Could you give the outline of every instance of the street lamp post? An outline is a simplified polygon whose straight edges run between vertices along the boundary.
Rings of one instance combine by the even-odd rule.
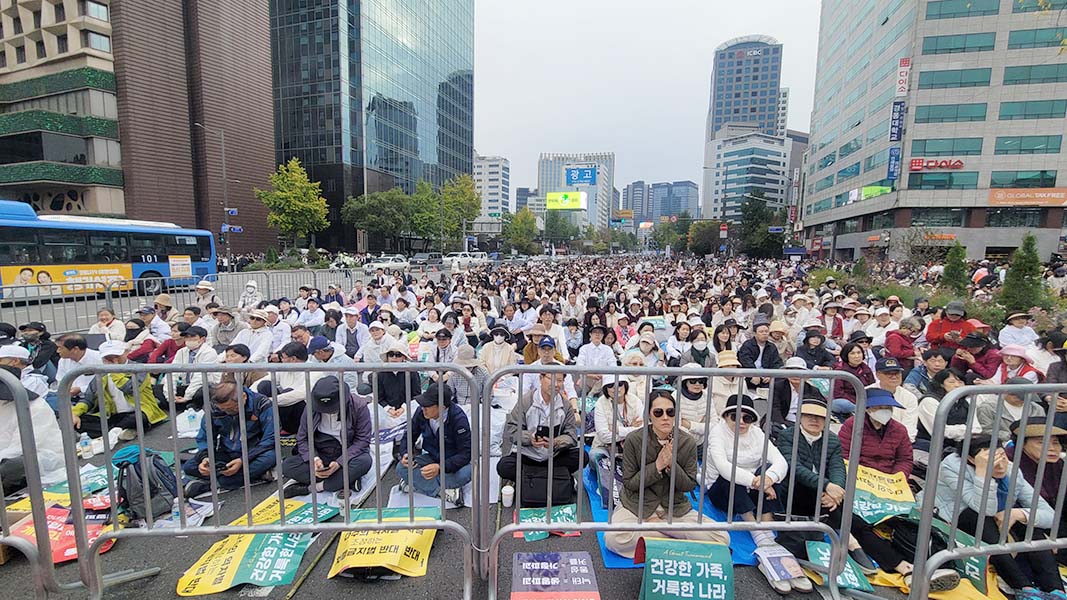
[[[205,132],[216,131],[219,135],[221,150],[221,164],[223,187],[223,197],[221,203],[224,215],[222,223],[227,225],[228,217],[228,205],[229,201],[228,190],[228,182],[225,137],[225,130],[221,128],[209,128],[198,122],[194,122],[194,125],[204,130]],[[228,269],[232,272],[234,268],[230,234],[227,227],[225,242],[226,247],[227,265]]]

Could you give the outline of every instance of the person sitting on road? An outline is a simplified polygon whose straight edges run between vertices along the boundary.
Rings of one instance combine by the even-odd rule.
[[[234,344],[237,337],[240,332],[248,327],[248,324],[234,318],[235,310],[227,307],[219,307],[215,312],[215,318],[218,325],[209,331],[209,343],[212,347],[227,346]]]
[[[181,334],[185,344],[177,351],[172,364],[186,366],[194,370],[170,375],[161,375],[153,388],[154,394],[164,409],[173,403],[177,410],[181,410],[183,404],[199,410],[204,404],[203,372],[195,370],[196,365],[211,365],[219,363],[219,356],[213,348],[207,345],[207,332],[203,327],[193,326],[188,328]],[[208,385],[221,382],[221,373],[207,372]]]
[[[206,311],[209,303],[221,304],[221,301],[215,293],[214,287],[212,283],[206,280],[202,280],[196,284],[194,288],[196,295],[194,299],[194,304],[202,310],[200,311]]]
[[[19,326],[19,333],[21,337],[19,343],[29,351],[31,356],[30,362],[33,369],[51,379],[55,377],[58,362],[60,358],[55,342],[51,340],[51,335],[44,324],[36,320]]]
[[[21,384],[30,392],[45,400],[51,406],[55,400],[47,401],[50,392],[47,378],[42,374],[33,370],[30,366],[30,352],[23,347],[16,344],[0,345],[0,366],[4,366],[18,369]]]
[[[256,363],[266,363],[271,352],[271,348],[274,342],[274,335],[267,326],[268,312],[262,309],[251,309],[247,314],[249,328],[240,331],[232,343],[237,344],[243,344],[249,348],[251,355],[249,362]]]
[[[913,442],[917,437],[919,413],[917,397],[901,385],[903,378],[903,368],[897,358],[883,357],[877,361],[875,371],[876,383],[869,385],[867,389],[881,389],[891,393],[900,407],[894,410],[893,418],[906,427],[910,438]]]
[[[182,312],[174,310],[174,305],[169,294],[164,292],[157,295],[153,302],[153,307],[158,318],[168,326],[175,324],[181,320]],[[156,328],[150,327],[154,333]]]
[[[957,348],[951,362],[951,366],[964,373],[969,384],[980,379],[988,380],[993,378],[1002,364],[1001,352],[992,346],[991,342],[983,335],[976,332],[972,332],[961,339],[959,343],[961,347]]]
[[[184,346],[185,341],[182,335],[190,326],[184,322],[179,322],[170,326],[170,337],[164,342],[158,345],[150,354],[148,360],[148,364],[168,364],[172,362],[178,350]]]
[[[464,506],[463,487],[471,481],[471,437],[469,421],[463,409],[454,403],[450,387],[441,388],[436,382],[430,384],[425,392],[415,397],[418,407],[413,411],[411,427],[412,437],[410,442],[415,453],[414,458],[408,454],[407,430],[394,445],[394,455],[398,458],[397,473],[400,479],[400,491],[410,493],[412,489],[426,496],[439,497],[443,486],[445,500],[458,507]],[[441,437],[444,441],[444,454],[441,454]]]
[[[922,352],[922,364],[912,369],[904,380],[903,386],[918,397],[926,396],[930,391],[932,378],[947,367],[954,352],[946,347],[940,349],[927,349]]]
[[[1003,394],[976,398],[978,403],[975,409],[976,419],[980,425],[983,434],[997,438],[1002,442],[1008,442],[1012,436],[1010,428],[1011,423],[1023,419],[1025,414],[1027,419],[1046,417],[1046,412],[1041,403],[1038,394],[1014,393],[1007,392]],[[1008,379],[1004,384],[1011,385],[1027,385],[1031,383],[1028,379],[1019,377]],[[999,421],[997,421],[998,404],[1001,405]],[[1029,394],[1029,403],[1025,401]]]
[[[168,417],[160,408],[152,391],[152,378],[147,376],[138,377],[122,373],[106,373],[98,377],[94,377],[79,401],[72,408],[74,427],[80,433],[87,433],[92,437],[98,437],[114,428],[123,429],[118,438],[126,442],[137,438],[136,424],[139,419],[145,432]],[[122,342],[108,341],[101,344],[99,351],[103,365],[121,365],[127,363],[125,346]],[[105,427],[101,425],[100,414],[104,415]]]
[[[566,360],[555,346],[554,339],[548,337],[545,328],[541,323],[536,323],[526,334],[529,341],[523,348],[523,354],[524,364],[529,365],[539,360],[540,354],[540,342],[547,337],[553,341],[552,350],[553,348],[552,356],[555,361],[561,364],[565,364]]]
[[[292,331],[291,324],[281,317],[278,307],[272,304],[268,304],[264,309],[267,317],[266,326],[271,334],[271,344],[268,356],[268,362],[270,354],[275,354],[283,346],[291,340],[291,335]]]
[[[498,322],[490,332],[491,341],[483,345],[480,351],[480,359],[490,375],[500,370],[518,364],[518,356],[507,327]]]
[[[324,336],[314,336],[307,347],[310,355],[309,362],[315,364],[327,364],[345,368],[353,368],[357,366],[356,362],[347,356],[336,342],[332,343]],[[355,390],[360,383],[358,371],[353,370],[343,371],[342,378],[351,390]]]
[[[325,313],[321,307],[320,299],[314,296],[310,296],[307,300],[307,309],[302,311],[298,317],[296,324],[305,326],[313,335],[317,335],[318,331],[325,324]]]
[[[185,496],[192,499],[211,490],[211,474],[214,470],[219,489],[239,489],[244,487],[243,471],[247,471],[250,484],[262,479],[276,466],[274,417],[270,399],[247,388],[240,388],[234,383],[226,382],[210,385],[208,393],[210,399],[211,437],[210,441],[206,419],[202,421],[196,440],[197,453],[182,464],[182,471],[192,480],[185,486]],[[245,439],[248,464],[246,468],[242,451],[241,419],[239,413],[244,410]],[[209,445],[213,449],[214,465],[209,457]]]
[[[253,278],[246,283],[245,290],[241,295],[239,299],[236,307],[239,312],[243,314],[247,314],[252,310],[257,309],[263,300],[263,296],[258,290],[258,284]]]
[[[303,422],[306,405],[305,398],[308,382],[307,374],[295,371],[280,371],[266,376],[252,384],[252,389],[265,396],[273,398],[277,397],[279,420],[277,426],[281,432],[290,434],[296,432]],[[290,342],[279,351],[280,362],[284,364],[302,364],[308,361],[307,347],[297,342]],[[322,373],[313,372],[309,375],[312,386]]]
[[[916,450],[928,451],[937,412],[941,403],[950,392],[964,385],[962,373],[949,367],[938,372],[929,384],[927,393],[920,401],[918,407],[918,430],[914,446]],[[944,431],[945,447],[954,447],[968,435],[968,430],[972,435],[982,433],[981,423],[975,418],[968,426],[967,421],[970,411],[970,399],[965,395],[957,398],[947,417]],[[920,454],[916,452],[917,459]]]
[[[59,336],[56,340],[57,353],[60,358],[56,373],[56,381],[57,385],[67,374],[79,367],[88,367],[101,364],[100,353],[96,350],[90,349],[84,336],[74,333],[70,333]],[[88,373],[78,376],[72,383],[70,389],[72,399],[76,399],[84,393],[94,375]],[[48,397],[48,403],[56,409],[55,398]]]
[[[590,460],[598,479],[602,508],[609,508],[608,494],[616,488],[608,483],[616,480],[616,475],[621,475],[618,465],[622,465],[623,443],[630,433],[644,426],[644,412],[641,400],[631,392],[628,380],[609,374],[603,376],[603,385],[594,412],[595,433],[590,454]],[[610,465],[611,445],[615,445],[616,465]]]
[[[1021,421],[1013,423],[1011,428],[1015,441],[1014,445],[1006,448],[1008,458],[1020,463],[1020,472],[1031,486],[1037,485],[1040,471],[1040,494],[1047,504],[1054,507],[1058,502],[1060,485],[1063,478],[1065,461],[1062,453],[1067,445],[1067,430],[1056,426],[1048,428],[1046,418],[1034,418],[1027,420],[1025,429]],[[1067,537],[1067,519],[1060,518],[1055,537],[1062,538]],[[1061,566],[1067,564],[1067,552],[1057,552],[1056,557]],[[1047,448],[1044,444],[1046,429],[1050,430]],[[1043,471],[1039,468],[1043,455],[1045,460]]]
[[[489,378],[489,373],[481,359],[477,357],[474,348],[468,345],[463,345],[457,352],[454,362],[455,366],[469,371],[474,381],[473,388],[467,378],[451,372],[444,372],[444,379],[453,394],[454,403],[462,406],[473,404],[476,399],[481,399]]]
[[[104,307],[98,310],[97,315],[98,320],[89,329],[88,334],[93,335],[105,335],[108,339],[118,341],[125,341],[125,328],[123,323],[117,319],[112,309]]]
[[[368,326],[369,338],[363,342],[353,358],[358,362],[375,363],[385,362],[385,350],[390,347],[394,341],[390,336],[386,335],[386,330],[382,323],[374,321]]]
[[[285,486],[283,495],[289,498],[310,494],[313,478],[316,492],[340,492],[344,487],[344,470],[342,466],[346,461],[350,488],[356,491],[361,489],[361,478],[369,472],[373,464],[370,449],[373,435],[372,420],[366,403],[333,375],[328,375],[316,381],[311,391],[310,401],[312,413],[310,429],[306,418],[301,419],[297,436],[296,454],[283,460],[282,469],[285,477],[291,480]],[[345,421],[341,420],[341,402],[345,402]]]
[[[399,418],[405,416],[408,403],[422,390],[418,372],[411,370],[398,370],[396,371],[379,371],[369,375],[377,380],[376,395],[376,400],[379,405],[385,408],[390,417]],[[384,362],[391,363],[405,363],[409,361],[408,347],[405,343],[390,339],[390,344],[384,351]]]
[[[30,417],[39,469],[42,483],[48,485],[65,480],[63,437],[55,414],[43,398],[36,393],[27,389]],[[23,488],[27,484],[24,461],[24,451],[20,435],[20,423],[16,413],[15,392],[6,385],[0,383],[0,479],[5,494],[10,494]],[[18,379],[23,371],[18,368],[4,363],[0,367]],[[13,346],[25,353],[25,348]],[[2,349],[12,348],[11,344]]]
[[[676,413],[675,400],[668,389],[658,388],[651,393],[648,404],[647,423],[630,432],[626,437],[623,447],[623,485],[617,507],[611,516],[611,523],[624,525],[642,522],[665,522],[669,514],[674,523],[697,523],[698,516],[686,494],[698,486],[697,441],[682,431],[675,433]],[[661,532],[615,531],[604,532],[604,541],[607,548],[623,557],[632,558],[641,537],[668,537],[717,543],[726,545],[730,542],[727,534],[721,531],[701,529],[699,530]],[[642,495],[644,503],[639,505]]]
[[[358,309],[350,306],[342,309],[342,322],[336,330],[334,341],[345,348],[345,354],[354,360],[360,348],[370,336],[369,328],[360,319]]]

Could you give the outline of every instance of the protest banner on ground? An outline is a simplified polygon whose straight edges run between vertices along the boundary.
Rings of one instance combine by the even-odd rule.
[[[560,531],[537,530],[516,532],[513,537],[522,537],[528,542],[546,539],[552,534],[563,537],[573,537],[581,535],[579,531]],[[518,523],[547,523],[547,508],[520,508],[516,517]],[[566,504],[552,507],[552,523],[562,522],[573,523],[577,521],[577,508],[575,504]]]
[[[55,505],[46,509],[45,515],[53,563],[58,564],[78,558],[74,525],[70,521],[71,510],[65,506]],[[111,525],[105,522],[111,519],[109,514],[104,514],[104,519],[95,520],[87,514],[86,527],[88,542],[91,546],[102,534],[112,529]],[[31,515],[13,526],[12,535],[28,541],[36,546],[36,526]],[[109,540],[101,546],[100,553],[107,552],[113,545],[115,540]]]
[[[639,600],[664,600],[686,597],[734,600],[734,577],[733,566],[729,546],[710,542],[647,537],[639,540],[634,559],[635,564],[643,562],[645,566]]]
[[[561,553],[516,553],[513,559],[511,600],[557,600],[563,598],[569,599],[600,600],[593,562],[588,552],[563,552]]]
[[[407,530],[385,530],[345,531],[340,538],[334,560],[327,578],[332,578],[345,571],[351,569],[383,567],[401,575],[416,577],[425,575],[429,553],[436,534],[436,529],[411,529]],[[382,509],[382,522],[409,522],[409,510],[405,508]],[[414,509],[414,521],[433,521],[441,518],[440,507],[423,507]],[[354,523],[378,522],[378,509],[353,509],[351,518]]]
[[[876,525],[894,516],[909,514],[916,507],[915,498],[903,473],[888,474],[860,465],[858,469],[853,512],[869,524]]]

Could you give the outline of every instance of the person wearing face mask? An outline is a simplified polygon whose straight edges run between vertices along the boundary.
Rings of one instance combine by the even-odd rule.
[[[682,353],[679,359],[679,366],[684,366],[688,364],[695,364],[700,367],[707,368],[713,368],[717,365],[716,354],[709,347],[708,336],[705,330],[701,328],[693,330],[690,334],[688,340],[690,344],[689,349]]]
[[[655,389],[649,397],[646,425],[642,425],[628,434],[623,445],[622,489],[617,507],[611,517],[611,523],[626,524],[665,522],[669,515],[673,523],[697,523],[698,516],[686,494],[698,486],[697,443],[691,436],[682,432],[675,433],[675,401],[668,389]],[[604,533],[604,541],[607,548],[624,557],[632,558],[641,537],[666,537],[724,544],[730,543],[725,532],[708,530],[662,532],[612,531]]]
[[[981,539],[986,544],[999,544],[1002,526],[1017,540],[1025,540],[1030,519],[1033,514],[1033,541],[1045,541],[1044,531],[1056,526],[1054,509],[1038,494],[1034,507],[1034,489],[1024,476],[1010,479],[1013,469],[1005,451],[994,437],[980,436],[970,440],[966,457],[962,455],[962,448],[942,460],[938,472],[935,502],[940,518],[950,522],[957,522],[961,531],[975,536],[979,522],[984,521]],[[1017,599],[1066,598],[1055,556],[1049,549],[1009,554],[997,554],[988,558],[998,575],[1014,592]]]
[[[507,326],[498,324],[490,332],[491,342],[482,346],[480,358],[489,374],[493,374],[499,370],[518,363],[518,358],[514,345],[510,343],[510,336]]]
[[[211,490],[211,473],[214,469],[217,483],[220,489],[241,489],[244,485],[243,470],[247,470],[250,482],[260,481],[276,465],[274,416],[270,399],[247,388],[240,388],[234,383],[225,382],[209,385],[211,433],[209,438],[206,420],[202,421],[196,439],[197,453],[182,464],[183,473],[191,479],[184,489],[186,498],[194,498]],[[239,413],[244,410],[244,441],[241,435],[241,419]],[[208,454],[209,445],[213,448],[215,465],[211,464]],[[247,467],[242,455],[247,452]]]
[[[36,452],[42,484],[49,485],[65,480],[63,438],[55,414],[45,400],[32,391],[26,390],[29,403],[30,423],[21,425],[32,429],[36,447]],[[10,493],[21,489],[27,484],[20,433],[20,424],[16,413],[15,392],[6,385],[0,383],[0,476],[5,492]],[[7,364],[0,366],[16,378],[20,377],[22,370]]]
[[[199,410],[204,405],[203,390],[204,372],[194,371],[187,373],[177,373],[170,376],[161,376],[153,388],[154,395],[164,409],[174,403],[178,412],[184,409],[183,405],[191,406]],[[219,357],[216,351],[206,344],[208,333],[203,327],[191,326],[181,334],[184,340],[184,346],[177,350],[172,364],[188,366],[199,365],[212,365],[219,362]],[[221,380],[221,373],[207,373],[208,385],[217,383]]]
[[[258,290],[258,283],[254,280],[249,280],[246,284],[245,290],[241,295],[237,304],[237,310],[242,313],[247,313],[253,309],[257,309],[259,305],[263,300],[263,296]]]
[[[20,344],[30,352],[30,362],[33,369],[51,379],[55,377],[59,357],[56,345],[51,339],[46,327],[43,323],[35,321],[24,324],[18,328],[21,336]]]

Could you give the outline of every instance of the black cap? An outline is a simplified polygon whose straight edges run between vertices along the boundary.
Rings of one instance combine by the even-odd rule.
[[[331,375],[319,379],[314,385],[312,391],[312,407],[313,411],[321,413],[334,414],[338,413],[340,409],[340,400],[343,387],[346,395],[348,394],[347,386],[338,381],[337,377]]]
[[[445,339],[451,339],[453,336],[452,332],[445,328],[441,328],[443,329],[439,329],[435,335],[436,339],[440,340]]]
[[[207,337],[208,333],[205,328],[198,326],[191,326],[181,334],[181,337]]]
[[[429,407],[438,405],[439,393],[442,397],[444,406],[450,406],[452,399],[452,389],[448,386],[440,387],[437,382],[433,382],[428,386],[426,390],[415,398],[420,407]]]
[[[975,332],[971,332],[964,337],[959,343],[962,347],[978,347],[988,345],[988,341],[982,334]]]
[[[872,338],[862,330],[858,330],[851,333],[848,340],[851,343],[857,343],[863,340],[870,342]]]
[[[593,325],[590,329],[590,333],[591,333],[600,329],[601,333],[606,334],[607,330],[606,326],[599,324],[595,325]]]
[[[736,411],[738,405],[740,405],[742,413],[748,413],[758,419],[759,415],[755,408],[753,399],[747,395],[740,396],[735,394],[729,397],[721,416],[725,418],[726,415]]]
[[[42,332],[48,331],[46,327],[43,323],[37,321],[33,321],[22,325],[19,327],[19,331],[23,331],[32,329]]]
[[[4,322],[0,322],[0,344],[13,340],[17,334],[16,328],[11,324]]]

